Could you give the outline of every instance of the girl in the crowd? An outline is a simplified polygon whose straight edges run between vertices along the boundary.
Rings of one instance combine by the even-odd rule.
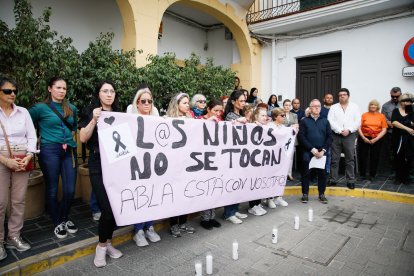
[[[28,111],[24,108],[14,104],[18,92],[16,81],[5,77],[0,77],[0,178],[0,260],[6,259],[7,255],[4,247],[5,235],[4,223],[8,202],[10,202],[10,214],[8,217],[8,236],[6,240],[6,248],[15,249],[20,252],[28,250],[32,247],[26,242],[20,236],[24,221],[25,199],[30,172],[25,170],[26,166],[30,161],[36,151],[36,144],[37,140],[34,126]],[[11,158],[17,155],[21,157],[18,158]]]
[[[131,109],[130,113],[142,115],[146,115],[159,116],[158,111],[154,105],[152,94],[149,88],[143,88],[138,90],[133,100]],[[147,222],[135,224],[134,226],[135,234],[133,238],[137,246],[141,247],[149,245],[146,237],[152,242],[157,242],[161,240],[159,235],[155,231],[153,225],[153,221],[147,221]]]
[[[251,87],[250,93],[247,99],[247,103],[250,105],[256,106],[258,91],[258,89],[254,87],[252,89]]]
[[[39,162],[47,188],[47,207],[54,225],[54,234],[59,238],[63,238],[67,237],[67,233],[75,233],[79,230],[69,218],[69,214],[74,196],[76,181],[77,159],[76,150],[77,144],[73,137],[77,129],[77,111],[76,107],[66,101],[67,84],[65,80],[59,77],[55,77],[49,80],[47,97],[44,102],[34,105],[29,111],[35,126],[38,128],[40,135],[40,147]],[[61,176],[62,184],[62,201],[58,203],[57,197],[59,178]]]
[[[225,107],[226,107],[227,103],[229,97],[226,95],[222,96],[220,98],[222,105],[222,111],[220,115],[220,120],[224,120],[223,116]]]
[[[113,258],[120,258],[123,254],[112,246],[111,241],[116,224],[107,194],[104,186],[101,165],[101,158],[100,153],[97,127],[97,123],[101,115],[101,111],[118,111],[118,99],[115,87],[113,83],[109,81],[103,81],[96,86],[94,103],[88,108],[83,111],[79,124],[80,130],[80,139],[82,143],[87,143],[90,155],[88,159],[89,175],[93,190],[95,192],[98,203],[101,210],[101,215],[98,226],[99,242],[96,248],[94,263],[96,267],[102,267],[106,266],[106,254]]]
[[[290,112],[292,108],[292,104],[290,100],[286,98],[283,102],[283,108],[285,112],[285,115],[283,124],[288,127],[292,127],[296,132],[297,133],[299,128],[297,116],[294,112]],[[289,168],[288,177],[289,180],[293,181],[294,179],[292,175],[293,162],[293,158],[294,154],[292,154],[292,157]],[[295,145],[296,146],[297,145],[297,141],[296,140]]]
[[[222,121],[221,116],[223,112],[222,103],[221,101],[215,99],[211,99],[207,105],[207,107],[205,113],[201,118],[207,120],[212,120],[218,122],[218,121]],[[216,220],[215,219],[215,209],[211,209],[207,210],[201,211],[201,220],[200,225],[204,228],[208,230],[214,229],[212,228],[214,227],[221,227],[221,224]]]
[[[253,123],[255,123],[260,126],[262,126],[266,125],[268,121],[267,110],[268,109],[262,108],[256,108],[251,116],[249,121]],[[268,212],[262,207],[260,198],[257,200],[249,201],[249,205],[250,209],[248,209],[248,212],[253,215],[257,216],[261,216],[266,214]]]
[[[169,104],[167,111],[167,117],[174,118],[192,118],[191,113],[190,115],[189,95],[185,93],[180,92],[172,97]],[[191,234],[195,232],[195,228],[190,225],[187,221],[188,215],[186,214],[181,216],[171,217],[170,220],[170,231],[173,237],[181,237],[181,232],[183,231]]]
[[[225,109],[224,114],[225,121],[230,121],[236,123],[243,123],[243,124],[247,123],[247,119],[244,116],[243,108],[246,104],[246,98],[241,90],[234,90],[230,96]],[[230,205],[224,207],[224,213],[223,215],[225,219],[235,224],[240,224],[242,222],[241,218],[247,218],[248,215],[238,212],[239,203]]]
[[[204,95],[200,94],[196,94],[192,97],[191,102],[191,111],[193,112],[194,116],[194,118],[198,119],[199,118],[203,115],[206,107],[206,98]]]
[[[247,122],[252,122],[251,119],[253,115],[254,109],[254,107],[250,105],[246,105],[243,107],[244,117],[246,118]]]
[[[397,184],[401,183],[406,184],[410,183],[409,177],[410,165],[414,157],[414,125],[413,127],[414,118],[413,105],[414,95],[408,93],[404,93],[399,98],[400,107],[393,110],[391,119],[393,127],[392,138],[393,149],[395,154],[396,180]]]
[[[246,102],[247,104],[247,100],[249,96],[249,92],[245,89],[241,89],[241,92],[242,90],[244,97],[245,95]]]
[[[280,129],[285,127],[285,123],[286,113],[285,109],[278,107],[277,107],[272,110],[271,117],[272,121],[268,123],[268,125],[276,129]],[[267,202],[268,207],[272,209],[276,208],[277,204],[278,205],[285,207],[289,205],[288,204],[282,197],[283,196],[276,196],[278,197],[268,199]]]
[[[379,155],[381,151],[382,139],[387,131],[387,123],[384,114],[380,113],[380,103],[376,100],[371,100],[368,105],[368,112],[364,113],[361,118],[361,124],[358,130],[359,135],[358,140],[359,157],[360,169],[360,176],[365,179],[366,175],[365,176],[368,163],[368,157],[369,159],[369,176],[368,180],[372,181],[376,175],[379,161]]]
[[[269,98],[267,105],[268,103],[268,110],[267,114],[270,118],[271,117],[271,113],[274,108],[279,107],[278,103],[277,102],[277,96],[274,94],[272,94]]]

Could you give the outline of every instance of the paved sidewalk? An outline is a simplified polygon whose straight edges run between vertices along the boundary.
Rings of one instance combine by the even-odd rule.
[[[206,231],[198,225],[199,219],[195,219],[191,222],[198,229],[195,234],[185,234],[180,238],[173,239],[165,229],[160,232],[161,242],[139,249],[132,240],[118,247],[125,255],[117,260],[109,260],[106,268],[96,269],[93,264],[93,255],[81,258],[45,272],[39,275],[194,275],[194,264],[196,260],[203,260],[203,275],[205,275],[205,254],[210,251],[213,256],[213,275],[374,275],[414,275],[414,205],[396,203],[387,201],[348,197],[328,197],[329,205],[324,205],[318,202],[314,196],[307,205],[300,203],[298,196],[285,197],[289,204],[288,208],[279,207],[262,217],[249,216],[242,225],[235,225],[222,221],[222,228]],[[239,244],[239,260],[235,261],[231,259],[232,243],[235,238]],[[273,225],[279,228],[279,242],[275,244],[270,243]],[[300,215],[300,229],[296,231],[292,228],[295,214]],[[308,207],[314,209],[314,222],[307,222]],[[241,204],[241,210],[246,212],[247,204]],[[223,212],[219,209],[218,216]]]

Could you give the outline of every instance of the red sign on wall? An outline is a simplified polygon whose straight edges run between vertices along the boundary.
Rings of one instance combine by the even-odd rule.
[[[408,63],[413,64],[414,64],[414,37],[410,39],[405,45],[403,52],[404,57]]]

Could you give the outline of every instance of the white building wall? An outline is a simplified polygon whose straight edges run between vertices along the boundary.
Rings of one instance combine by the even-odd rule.
[[[263,48],[262,75],[262,89],[264,93],[262,97],[266,100],[272,92],[290,99],[295,98],[296,80],[296,58],[342,51],[342,87],[349,88],[351,95],[351,100],[359,105],[362,111],[366,111],[368,102],[375,97],[381,104],[389,100],[389,92],[392,87],[397,86],[401,87],[402,91],[414,93],[414,78],[402,77],[402,68],[408,65],[403,56],[403,49],[405,44],[414,34],[414,17],[409,17],[374,24],[359,28],[335,32],[308,38],[277,42],[275,54],[272,60],[272,48],[270,44]],[[272,66],[268,63],[269,58],[273,63],[274,76],[272,88]]]
[[[182,60],[188,58],[192,52],[193,52],[201,57],[201,62],[205,63],[207,57],[214,57],[214,65],[221,65],[225,67],[230,67],[230,65],[240,59],[237,47],[233,47],[234,43],[233,40],[225,40],[225,31],[223,26],[223,28],[211,30],[206,33],[203,29],[180,22],[168,15],[164,15],[163,20],[163,33],[162,37],[158,42],[158,55],[162,55],[167,52],[173,52],[176,54],[176,58]],[[206,42],[208,46],[206,51],[204,49]]]
[[[35,18],[39,17],[47,6],[52,8],[52,15],[50,19],[50,23],[51,29],[57,31],[59,35],[72,38],[74,46],[81,52],[85,50],[91,41],[95,41],[96,37],[101,33],[114,32],[115,36],[112,42],[113,49],[120,49],[123,32],[123,27],[122,18],[115,0],[72,0],[68,1],[44,0],[31,1],[33,10],[33,14]],[[14,5],[14,0],[1,0],[0,19],[6,22],[10,28],[15,28],[15,23],[13,11]]]

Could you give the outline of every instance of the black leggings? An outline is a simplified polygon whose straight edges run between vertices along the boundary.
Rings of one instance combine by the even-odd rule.
[[[106,191],[104,186],[100,162],[100,156],[96,154],[90,154],[89,161],[90,179],[93,190],[95,193],[98,204],[101,211],[101,216],[99,222],[98,228],[99,238],[99,242],[103,243],[107,242],[108,239],[112,239],[113,233],[116,227],[116,223],[113,214]]]
[[[188,214],[184,215],[173,217],[170,218],[170,226],[172,226],[178,224],[183,224],[187,222],[187,219],[188,215],[186,215]]]

